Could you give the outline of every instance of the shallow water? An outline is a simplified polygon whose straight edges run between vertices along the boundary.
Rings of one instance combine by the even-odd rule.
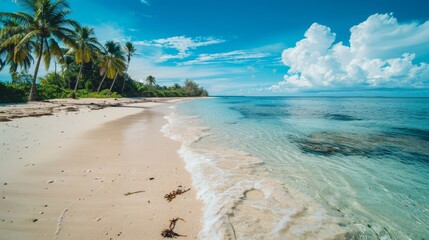
[[[272,97],[223,97],[196,100],[179,104],[174,114],[168,116],[169,123],[163,129],[165,134],[184,143],[179,152],[184,159],[198,190],[198,197],[204,201],[204,227],[200,234],[201,239],[321,239],[325,238],[352,239],[426,239],[429,235],[429,145],[429,98],[294,98]]]

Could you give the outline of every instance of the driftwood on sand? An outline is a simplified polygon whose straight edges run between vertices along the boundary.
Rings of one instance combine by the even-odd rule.
[[[128,196],[133,194],[145,192],[144,190],[139,190],[141,191],[137,191],[124,193],[124,196]]]

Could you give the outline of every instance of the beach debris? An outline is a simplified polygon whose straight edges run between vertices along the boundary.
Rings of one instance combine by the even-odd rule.
[[[79,109],[74,107],[67,107],[65,110],[68,112],[75,112],[79,111]]]
[[[34,219],[32,219],[32,221],[33,223],[38,221],[38,219],[36,218]]]
[[[46,182],[50,184],[53,183],[54,183],[55,180],[50,180]]]
[[[144,190],[139,190],[141,191],[137,191],[124,193],[124,196],[128,196],[133,194],[145,192]]]
[[[54,114],[50,111],[40,112],[34,112],[36,111],[29,113],[28,116],[30,117],[34,117],[49,116]]]
[[[154,177],[150,177],[152,178],[149,178],[149,180],[154,180]]]
[[[10,119],[9,118],[4,116],[0,116],[0,122],[7,122],[12,120]]]
[[[174,233],[174,229],[178,220],[181,220],[185,222],[185,220],[179,217],[178,217],[170,220],[170,224],[168,229],[164,229],[161,233],[161,237],[162,236],[165,238],[172,238],[183,237],[187,237],[186,235],[182,235],[175,232]]]
[[[191,188],[185,189],[180,185],[177,190],[173,190],[173,191],[165,195],[164,198],[169,202],[171,202],[175,197],[176,199],[176,196],[187,192],[191,190]]]

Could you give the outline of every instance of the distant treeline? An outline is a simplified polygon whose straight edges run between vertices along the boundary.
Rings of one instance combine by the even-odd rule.
[[[151,85],[146,84],[132,80],[128,80],[122,94],[117,93],[116,90],[119,91],[119,86],[114,86],[113,91],[109,95],[109,89],[103,89],[98,94],[95,89],[91,87],[89,80],[83,80],[84,88],[76,91],[76,96],[79,98],[109,98],[132,97],[191,97],[208,96],[208,92],[191,80],[186,80],[183,86],[175,83],[173,86],[161,86],[157,84]],[[24,102],[28,100],[28,96],[31,88],[31,81],[23,81],[25,82],[13,83],[4,83],[0,82],[0,103],[7,103]],[[71,88],[64,87],[64,85],[50,82],[54,73],[48,73],[46,78],[42,79],[41,80],[40,84],[37,84],[37,100],[44,100],[56,98],[69,98],[73,91]],[[54,81],[57,81],[61,78],[59,74]],[[32,77],[29,74],[28,79]]]
[[[145,83],[135,81],[127,74],[129,65],[136,52],[136,48],[131,42],[127,42],[123,47],[119,42],[109,41],[103,45],[99,43],[92,28],[82,26],[77,22],[68,18],[70,7],[66,0],[35,0],[19,2],[27,12],[0,12],[0,71],[8,69],[12,80],[8,83],[0,83],[0,102],[17,102],[29,100],[39,100],[55,98],[98,97],[167,97],[208,96],[208,92],[193,81],[187,79],[183,85],[175,84],[169,87],[156,84],[156,79],[152,76],[148,76]],[[38,76],[39,69],[43,64],[47,70],[53,65],[54,70],[43,77]],[[36,68],[31,75],[28,71],[33,64]]]

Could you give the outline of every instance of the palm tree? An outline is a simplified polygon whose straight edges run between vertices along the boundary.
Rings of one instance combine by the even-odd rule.
[[[130,62],[132,56],[134,56],[134,55],[137,50],[131,42],[127,42],[124,47],[124,50],[127,56],[127,63],[126,72],[127,74]],[[121,91],[121,94],[124,90],[125,84],[127,77],[126,75],[124,78],[124,79]]]
[[[175,90],[179,89],[182,87],[177,83],[175,83],[172,88]]]
[[[157,82],[156,81],[155,77],[154,77],[150,75],[149,75],[146,80],[147,83],[150,88],[152,89],[153,85]]]
[[[15,58],[15,44],[11,44],[4,47],[0,47],[0,72],[6,65],[10,65],[9,72],[12,78],[13,83],[17,81],[17,73],[18,67],[22,68],[27,71],[31,65],[34,61],[32,55],[25,52],[26,51],[31,51],[33,47],[33,42],[28,42],[25,48],[21,48],[17,54],[17,58]],[[15,35],[20,33],[11,30],[19,26],[18,22],[14,20],[2,20],[1,22],[5,29],[7,26],[10,30],[8,31],[1,32],[0,38],[0,42],[3,42]]]
[[[97,40],[95,36],[93,28],[77,26],[76,27],[75,35],[73,37],[73,41],[70,45],[70,49],[67,54],[73,55],[75,59],[76,64],[80,65],[78,74],[74,89],[71,95],[72,98],[76,98],[76,93],[81,76],[83,67],[85,63],[91,62],[95,57],[102,47]]]
[[[108,92],[107,95],[110,95],[112,91],[113,87],[118,76],[119,75],[123,75],[126,69],[126,60],[123,51],[119,51],[117,56],[115,59],[114,64],[115,76]]]
[[[37,60],[32,81],[32,85],[28,100],[35,100],[37,91],[36,82],[41,61],[43,57],[46,70],[49,69],[51,57],[63,55],[58,40],[62,41],[67,44],[72,42],[71,36],[74,32],[68,27],[79,25],[74,21],[67,18],[71,11],[67,0],[56,0],[54,3],[49,0],[26,0],[21,3],[28,9],[28,13],[20,12],[13,13],[7,12],[0,12],[0,20],[11,20],[19,22],[19,26],[5,27],[1,30],[0,34],[16,33],[1,44],[0,48],[7,47],[14,45],[14,58],[15,62],[20,62],[30,54],[34,49]],[[35,48],[29,49],[30,45]]]
[[[112,41],[106,42],[104,50],[100,58],[100,74],[103,75],[102,81],[100,83],[97,92],[98,94],[101,89],[102,85],[106,77],[116,80],[117,74],[120,70],[122,72],[126,68],[125,64],[125,60],[124,53],[122,52],[120,44],[116,42]]]

